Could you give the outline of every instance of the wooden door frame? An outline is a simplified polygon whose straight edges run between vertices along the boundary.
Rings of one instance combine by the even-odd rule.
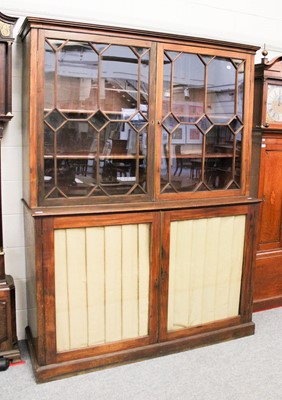
[[[133,213],[110,215],[90,215],[71,217],[66,217],[44,218],[42,222],[42,229],[44,233],[43,260],[43,298],[45,321],[42,334],[44,346],[39,353],[44,353],[44,357],[46,364],[51,364],[85,358],[93,356],[101,356],[104,354],[123,351],[149,345],[157,342],[158,334],[158,300],[159,278],[160,235],[160,214],[157,212]],[[110,226],[128,224],[137,224],[140,223],[151,223],[150,246],[150,262],[149,305],[148,315],[149,321],[149,331],[148,336],[132,339],[125,340],[89,347],[77,350],[71,350],[58,353],[56,349],[56,324],[55,301],[55,283],[54,240],[54,229],[62,229],[101,226]]]
[[[256,223],[258,211],[258,204],[254,205],[229,206],[192,210],[180,210],[164,212],[162,218],[162,259],[161,274],[160,331],[160,341],[172,340],[192,336],[246,323],[251,321],[253,292],[253,279],[256,242]],[[208,218],[230,216],[236,216],[245,214],[246,218],[244,244],[243,260],[241,284],[239,309],[238,316],[196,326],[171,332],[167,331],[168,305],[169,266],[169,261],[170,225],[172,221],[200,219],[201,218]]]

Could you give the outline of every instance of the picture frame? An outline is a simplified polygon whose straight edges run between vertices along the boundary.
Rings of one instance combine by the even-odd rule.
[[[195,127],[187,126],[186,141],[187,144],[201,144],[202,142],[202,135],[200,131]]]
[[[186,136],[186,131],[185,126],[180,126],[173,131],[172,136],[172,144],[185,144]]]

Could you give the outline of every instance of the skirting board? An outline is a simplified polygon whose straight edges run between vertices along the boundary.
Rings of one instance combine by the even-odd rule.
[[[282,296],[278,296],[274,297],[271,297],[264,299],[255,300],[253,304],[253,312],[257,312],[267,310],[273,308],[281,307],[282,305]]]
[[[34,373],[37,383],[41,383],[61,378],[63,378],[99,369],[113,366],[160,356],[187,350],[202,346],[209,345],[254,334],[255,325],[252,321],[241,325],[219,329],[211,332],[199,334],[185,338],[159,343],[103,355],[89,357],[81,359],[75,359],[70,361],[40,366],[37,361],[35,351],[32,342],[30,331],[28,327],[26,329],[28,347],[32,363]]]

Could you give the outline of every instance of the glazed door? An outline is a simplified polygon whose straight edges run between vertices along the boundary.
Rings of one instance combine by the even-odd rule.
[[[161,84],[158,90],[158,127],[159,131],[158,148],[159,157],[157,166],[160,171],[160,176],[157,182],[157,193],[161,199],[168,198],[194,197],[228,196],[245,193],[246,189],[245,177],[248,166],[248,148],[247,141],[249,128],[247,123],[249,116],[249,69],[246,56],[231,51],[223,53],[214,49],[206,49],[193,47],[165,44],[158,47],[158,59],[163,68],[158,70],[158,77]]]
[[[117,197],[124,202],[145,199],[152,195],[152,175],[147,172],[153,168],[153,147],[152,123],[154,102],[154,73],[155,63],[154,59],[155,47],[150,41],[125,39],[99,35],[48,32],[40,33],[40,50],[39,77],[44,76],[40,81],[42,113],[39,113],[38,123],[42,134],[39,144],[40,163],[38,180],[40,188],[39,204],[81,204],[105,201]]]

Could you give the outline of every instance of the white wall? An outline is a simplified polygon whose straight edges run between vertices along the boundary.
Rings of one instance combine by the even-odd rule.
[[[131,0],[109,0],[105,1],[81,0],[77,2],[50,0],[1,0],[0,12],[20,18],[14,30],[16,35],[26,15],[89,22],[98,24],[129,27],[155,31],[168,32],[200,37],[204,37],[249,44],[264,46],[269,50],[269,58],[282,54],[282,7],[281,0],[271,0],[267,2],[260,0],[237,0],[233,2],[222,0],[153,0],[143,0],[139,3]],[[15,280],[16,290],[17,325],[18,339],[24,339],[24,329],[27,323],[26,310],[24,243],[22,206],[21,202],[22,192],[21,119],[21,44],[18,37],[13,45],[13,111],[14,117],[4,130],[4,137],[2,143],[2,158],[3,226],[6,273],[11,274]],[[259,52],[256,59],[258,63],[261,56]]]

